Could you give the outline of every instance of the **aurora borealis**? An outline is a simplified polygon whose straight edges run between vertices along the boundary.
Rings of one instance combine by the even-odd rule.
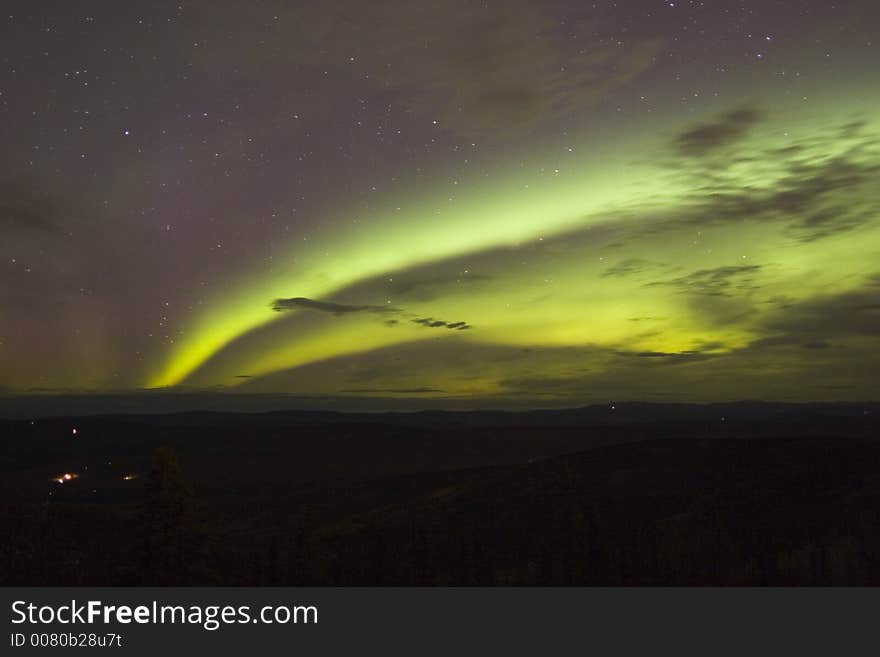
[[[111,2],[11,2],[3,12],[0,102],[4,151],[0,177],[0,391],[105,393],[157,389],[408,399],[567,404],[610,400],[701,401],[748,399],[811,401],[877,399],[880,320],[880,45],[875,41],[880,9],[874,2],[539,2],[222,2],[138,3],[138,10]]]

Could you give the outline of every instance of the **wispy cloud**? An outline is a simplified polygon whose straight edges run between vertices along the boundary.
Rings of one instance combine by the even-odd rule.
[[[361,313],[383,315],[392,314],[411,318],[410,322],[430,328],[443,328],[455,330],[468,330],[473,327],[465,321],[449,321],[437,319],[430,317],[419,317],[406,313],[399,307],[388,305],[384,306],[365,304],[346,304],[328,301],[317,300],[304,297],[276,298],[270,306],[277,312],[287,312],[295,310],[310,310],[339,316]],[[384,320],[384,324],[389,327],[399,326],[401,319],[393,317]]]
[[[696,125],[680,133],[674,140],[674,146],[682,156],[698,158],[712,154],[744,138],[752,127],[760,121],[761,115],[757,108],[742,108],[725,113],[713,121]]]
[[[429,318],[418,318],[410,320],[414,323],[422,325],[431,328],[443,328],[455,330],[468,330],[472,328],[470,325],[463,321],[449,322],[428,317]]]
[[[341,315],[353,313],[381,313],[399,312],[396,308],[390,306],[368,305],[355,305],[316,300],[303,297],[296,297],[292,298],[280,298],[273,301],[271,308],[277,312],[282,312],[300,309],[305,309],[328,313],[335,315]]]
[[[760,265],[736,265],[697,270],[669,280],[651,282],[646,286],[672,286],[682,293],[713,296],[728,296],[735,291],[740,292],[745,289],[753,289],[757,287],[754,278],[762,269]]]

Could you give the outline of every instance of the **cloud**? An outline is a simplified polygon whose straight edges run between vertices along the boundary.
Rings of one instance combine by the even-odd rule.
[[[880,212],[880,205],[872,188],[880,174],[880,151],[875,137],[863,134],[851,124],[785,147],[731,155],[722,167],[699,160],[683,162],[676,176],[688,176],[695,191],[685,198],[680,218],[656,224],[654,231],[677,226],[705,227],[743,221],[784,223],[787,234],[800,242],[811,242],[848,232],[874,221]],[[701,138],[693,135],[714,131],[693,129],[678,137],[694,149]],[[734,163],[745,164],[760,182],[744,185],[741,170]],[[727,144],[737,140],[730,135]]]
[[[14,178],[0,181],[0,234],[10,233],[15,237],[27,235],[42,239],[48,236],[63,236],[66,229],[79,229],[81,222],[72,217],[71,205],[45,192],[34,181]]]
[[[829,342],[822,340],[818,340],[814,341],[808,342],[801,345],[805,348],[810,349],[825,349],[831,347],[831,345]]]
[[[498,381],[499,387],[507,394],[514,394],[531,397],[553,397],[566,396],[582,393],[590,389],[593,376],[589,375],[570,377],[535,374],[528,376],[505,378]]]
[[[819,357],[818,352],[834,349],[835,358],[844,350],[859,344],[867,345],[866,340],[874,340],[880,336],[880,285],[869,276],[862,287],[844,293],[815,297],[797,301],[793,300],[781,305],[776,305],[770,315],[756,327],[761,336],[751,341],[740,353],[745,354],[752,353],[763,354],[763,358],[768,358],[766,351],[774,349],[809,350],[817,354],[811,358]],[[853,353],[861,354],[863,364],[870,363],[872,354],[866,356],[861,348],[856,347]]]
[[[316,300],[303,297],[295,297],[293,298],[280,298],[273,301],[270,307],[277,312],[284,312],[301,309],[312,310],[338,316],[348,315],[360,313],[376,314],[380,315],[393,314],[411,318],[410,322],[431,328],[445,328],[453,330],[468,330],[473,327],[465,321],[457,321],[451,322],[430,317],[420,317],[407,313],[401,308],[388,305],[345,304],[333,302]],[[382,321],[386,326],[393,327],[400,324],[401,319],[393,317]]]
[[[355,305],[315,300],[303,297],[295,297],[293,298],[280,298],[273,301],[271,307],[275,312],[282,312],[300,309],[313,310],[338,315],[363,312],[370,313],[381,313],[398,312],[398,309],[389,306],[367,305]]]
[[[429,301],[452,292],[459,292],[463,290],[471,291],[493,280],[491,276],[466,272],[457,272],[453,274],[440,274],[433,276],[420,276],[410,279],[405,271],[395,276],[388,286],[389,293],[394,299],[404,298],[408,301]]]
[[[704,157],[713,153],[744,138],[752,127],[762,118],[760,112],[753,108],[742,108],[725,113],[713,121],[697,125],[677,135],[674,141],[674,145],[678,153],[686,157],[697,158]]]
[[[790,343],[810,345],[814,348],[832,338],[843,337],[880,337],[880,285],[873,283],[870,277],[865,286],[856,290],[839,294],[813,298],[791,305],[782,312],[775,314],[765,325],[765,330],[777,340],[786,340]],[[760,343],[769,344],[766,338]]]
[[[761,265],[741,265],[739,266],[726,266],[709,269],[696,270],[684,276],[665,281],[655,281],[645,285],[650,286],[671,286],[677,288],[680,293],[711,296],[732,296],[732,292],[758,288],[754,281],[754,276],[761,271]]]
[[[619,277],[628,276],[643,272],[650,268],[651,263],[645,260],[636,258],[630,258],[622,261],[606,269],[601,275],[603,277]]]
[[[646,359],[653,362],[663,364],[678,364],[702,361],[718,357],[722,354],[708,350],[686,350],[679,352],[645,351],[632,352],[628,351],[617,351],[615,355],[624,358]]]
[[[801,243],[809,243],[845,234],[876,223],[880,217],[880,197],[876,192],[876,182],[880,175],[880,139],[877,134],[865,132],[862,121],[834,126],[781,147],[761,147],[757,139],[729,141],[722,158],[689,157],[659,160],[670,172],[668,180],[671,185],[683,185],[688,190],[677,203],[666,208],[645,206],[626,209],[618,218],[629,219],[636,227],[628,234],[628,239],[653,239],[671,231],[694,229],[700,231],[748,222],[755,225],[777,224],[787,237]],[[696,142],[702,132],[694,127],[679,136],[676,141]],[[612,268],[609,275],[630,273],[625,265],[619,272]]]
[[[653,66],[666,41],[656,36],[629,34],[625,49],[616,42],[589,38],[573,39],[571,35],[594,33],[599,26],[585,11],[582,17],[561,3],[533,0],[508,0],[503,3],[456,3],[453,12],[446,4],[425,0],[376,0],[367,4],[359,1],[339,2],[317,9],[325,26],[315,34],[316,51],[347,56],[353,68],[389,92],[399,95],[407,106],[461,133],[480,134],[527,129],[593,105]]]
[[[0,230],[7,231],[19,231],[23,230],[30,231],[51,232],[56,230],[55,222],[43,208],[25,203],[16,203],[14,199],[0,197]]]
[[[413,388],[359,388],[345,389],[338,391],[341,393],[380,393],[403,394],[416,394],[439,393],[443,393],[445,390],[429,387],[417,387]]]
[[[418,318],[410,320],[414,323],[422,325],[431,328],[445,328],[455,330],[468,330],[472,328],[470,325],[463,321],[449,322],[438,320],[429,317],[427,318]]]
[[[822,209],[811,213],[803,219],[792,223],[789,228],[789,232],[802,242],[810,242],[848,232],[871,220],[875,217],[870,213],[861,214],[853,211],[849,208],[840,206],[833,208]]]

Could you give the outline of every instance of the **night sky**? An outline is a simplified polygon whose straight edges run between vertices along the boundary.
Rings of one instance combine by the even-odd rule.
[[[0,391],[109,393],[159,388],[425,400],[517,400],[522,406],[602,401],[859,400],[878,397],[880,362],[880,4],[873,0],[834,3],[792,0],[567,2],[560,0],[364,0],[312,2],[57,2],[6,0],[0,18]]]

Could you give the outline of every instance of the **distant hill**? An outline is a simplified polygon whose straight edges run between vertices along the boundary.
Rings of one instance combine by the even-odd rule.
[[[589,405],[504,398],[436,398],[308,397],[279,394],[261,394],[145,390],[107,394],[62,392],[46,392],[27,394],[0,394],[0,419],[27,419],[120,415],[134,416],[213,413],[234,414],[281,414],[330,421],[339,415],[371,421],[367,418],[401,416],[400,421],[459,421],[464,418],[473,423],[508,424],[514,422],[530,421],[540,424],[561,422],[578,424],[605,416],[613,410],[625,410],[630,416],[658,419],[695,416],[703,412],[708,418],[723,415],[766,415],[776,413],[802,413],[807,407],[819,413],[855,414],[880,412],[880,402],[785,403],[781,402],[744,401],[704,404],[612,401]]]

